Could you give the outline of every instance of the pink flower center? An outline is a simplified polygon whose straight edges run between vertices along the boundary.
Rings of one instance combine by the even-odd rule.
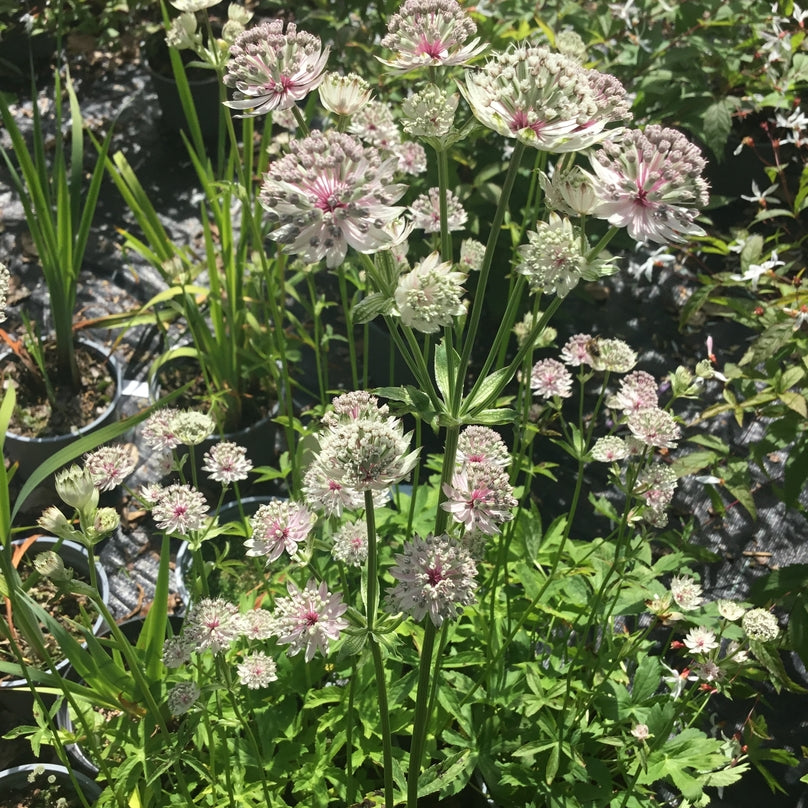
[[[318,178],[309,189],[314,197],[313,203],[315,207],[325,212],[332,212],[337,209],[347,207],[346,203],[342,201],[342,193],[348,188],[347,184],[332,177],[326,177]]]
[[[427,577],[428,581],[431,586],[435,586],[445,579],[441,569],[439,567],[427,569]]]
[[[648,199],[648,192],[644,189],[638,186],[637,194],[633,202],[641,207],[652,207],[652,203]]]
[[[293,85],[294,83],[291,77],[282,74],[279,81],[271,79],[267,82],[266,88],[268,91],[277,95],[285,95]]]
[[[307,627],[311,628],[317,624],[319,617],[318,613],[313,610],[309,610],[302,614],[303,621]]]
[[[441,40],[431,41],[427,39],[423,34],[416,48],[416,55],[426,55],[434,59],[440,59],[446,52],[446,48]]]
[[[473,509],[479,506],[485,506],[488,497],[491,493],[491,489],[483,488],[481,489],[476,489],[472,491],[468,501],[469,507]]]

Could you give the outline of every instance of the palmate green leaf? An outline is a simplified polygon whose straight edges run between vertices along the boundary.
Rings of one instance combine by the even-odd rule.
[[[703,129],[706,139],[720,163],[722,159],[726,143],[732,127],[733,115],[740,105],[740,99],[733,96],[726,96],[708,106],[703,115]]]
[[[446,759],[426,769],[418,779],[418,797],[421,798],[439,791],[442,797],[447,797],[457,794],[467,785],[476,766],[478,759],[477,752],[467,749],[448,755]]]

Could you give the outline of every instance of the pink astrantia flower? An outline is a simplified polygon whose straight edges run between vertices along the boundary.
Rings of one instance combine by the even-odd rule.
[[[626,227],[631,237],[641,242],[650,241],[658,243],[683,242],[689,236],[703,234],[703,229],[695,223],[695,218],[708,201],[708,185],[701,175],[706,163],[698,148],[677,130],[650,124],[644,131],[632,130],[612,141],[607,141],[592,160],[595,189],[600,201],[592,213],[617,227]]]
[[[206,651],[217,653],[226,649],[242,635],[242,625],[238,607],[220,598],[204,598],[194,605],[185,620],[181,636],[199,653]]]
[[[605,436],[598,439],[592,448],[591,453],[593,459],[600,462],[614,462],[625,459],[629,456],[629,452],[624,440],[617,436]]]
[[[462,285],[466,278],[463,273],[452,271],[452,262],[441,262],[439,252],[433,252],[415,265],[411,271],[400,275],[394,294],[396,309],[403,325],[423,333],[435,333],[442,327],[452,326],[453,318],[464,314],[466,309],[462,299],[464,290]]]
[[[253,467],[252,463],[246,456],[246,448],[229,441],[223,441],[213,445],[204,455],[202,468],[210,477],[214,481],[227,484],[247,479],[249,472]]]
[[[235,89],[234,99],[224,103],[231,108],[242,111],[248,116],[255,116],[278,110],[290,109],[317,87],[322,80],[330,48],[323,49],[319,38],[306,32],[298,32],[293,21],[287,24],[285,34],[283,21],[276,19],[244,31],[238,35],[230,50],[230,59],[224,79],[226,85]]]
[[[416,621],[420,621],[428,614],[434,625],[440,627],[445,619],[454,619],[462,607],[474,602],[476,566],[467,549],[457,540],[447,535],[437,537],[430,535],[425,538],[414,536],[412,540],[404,545],[403,552],[394,557],[395,563],[389,572],[397,583],[387,594],[392,609],[410,614]]]
[[[490,535],[498,533],[500,524],[513,518],[512,510],[518,503],[514,497],[507,473],[499,467],[492,464],[480,463],[464,464],[454,473],[451,485],[443,484],[443,491],[447,498],[440,506],[450,513],[455,521],[465,525],[467,531],[478,531]]]
[[[130,447],[120,444],[102,447],[84,456],[84,467],[89,473],[95,486],[101,491],[111,490],[122,483],[136,468],[136,457]]]
[[[581,150],[607,137],[605,127],[610,123],[628,118],[630,106],[624,89],[617,79],[582,67],[575,59],[542,47],[519,43],[493,57],[481,69],[467,72],[465,83],[458,86],[477,119],[486,126],[504,136],[513,138],[541,150],[555,153]]]
[[[375,148],[365,147],[350,135],[330,130],[324,133],[315,130],[307,138],[290,143],[291,153],[272,163],[264,179],[260,194],[260,200],[273,227],[269,237],[283,245],[286,252],[298,255],[312,264],[325,258],[328,269],[341,265],[350,246],[362,253],[373,253],[388,246],[394,238],[385,227],[402,214],[403,208],[393,206],[405,191],[405,186],[392,183],[392,176],[397,166],[396,157],[382,160]]]
[[[401,74],[421,67],[432,67],[465,64],[484,50],[486,46],[476,37],[467,42],[476,32],[476,25],[455,0],[405,0],[399,10],[388,20],[388,33],[382,40],[382,46],[395,52],[392,60],[378,59],[382,63]]]
[[[647,446],[662,448],[675,448],[678,440],[681,436],[681,429],[671,414],[657,407],[643,409],[632,413],[628,416],[628,426],[634,436]]]
[[[678,606],[685,611],[694,611],[702,602],[702,587],[696,580],[688,576],[674,576],[671,581],[670,586],[671,595]]]
[[[366,521],[344,522],[334,537],[334,543],[331,550],[331,554],[334,559],[355,567],[361,567],[367,559],[368,553],[368,539]]]
[[[173,687],[168,693],[167,698],[167,703],[170,713],[175,716],[179,716],[188,712],[197,701],[200,695],[200,689],[194,682],[180,682]]]
[[[186,535],[190,532],[202,529],[205,525],[208,515],[208,506],[203,494],[187,485],[181,484],[169,485],[161,491],[158,501],[153,506],[152,515],[159,529],[175,534]]]
[[[511,456],[508,448],[501,436],[491,428],[478,425],[472,425],[464,428],[459,434],[457,450],[457,460],[459,464],[488,463],[503,468],[507,467],[511,461]]]
[[[570,366],[575,367],[583,365],[587,365],[591,366],[594,360],[590,351],[594,343],[595,338],[589,334],[576,334],[569,338],[560,351],[560,357],[563,362]]]
[[[277,680],[276,665],[275,661],[265,653],[261,651],[256,651],[246,655],[242,661],[237,665],[237,672],[240,683],[250,689],[259,689],[267,686],[272,682]]]
[[[686,648],[692,653],[700,655],[704,655],[717,648],[718,644],[715,633],[703,627],[693,627],[684,638],[683,642]]]
[[[324,656],[328,653],[329,641],[338,639],[340,632],[350,624],[343,616],[347,608],[340,595],[329,593],[325,582],[318,584],[313,580],[309,580],[302,591],[292,581],[288,583],[288,597],[278,599],[275,605],[275,635],[280,643],[290,645],[288,653],[292,657],[304,649],[306,662],[311,661],[318,650]]]
[[[415,199],[410,207],[414,228],[423,230],[428,233],[441,231],[440,200],[440,193],[439,188],[433,187],[425,194],[421,194]],[[462,230],[467,220],[467,213],[456,196],[449,190],[447,196],[447,226],[449,231]]]
[[[632,413],[658,406],[658,384],[652,375],[644,371],[635,371],[625,376],[621,381],[618,391],[607,399],[608,406],[614,409],[621,410],[625,413]]]
[[[537,361],[532,368],[530,386],[534,391],[534,395],[546,398],[551,398],[555,396],[566,398],[572,396],[573,377],[562,362],[549,358]]]
[[[294,556],[300,543],[304,542],[309,534],[316,518],[303,505],[287,500],[275,500],[259,507],[250,520],[252,535],[245,543],[248,556],[265,556],[268,563],[277,560],[285,550],[289,556]]]
[[[162,408],[153,412],[145,421],[142,432],[143,439],[147,446],[158,451],[169,451],[179,446],[181,442],[177,436],[172,423],[179,410],[172,408]]]

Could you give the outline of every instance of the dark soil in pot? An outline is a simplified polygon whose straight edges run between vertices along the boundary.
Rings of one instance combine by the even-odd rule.
[[[73,772],[74,783],[68,770],[64,766],[33,764],[29,764],[0,772],[0,808],[53,808],[58,805],[62,808],[80,808],[85,804],[77,792],[77,787],[84,795],[89,804],[94,804],[101,792],[100,787],[90,779],[78,772]]]

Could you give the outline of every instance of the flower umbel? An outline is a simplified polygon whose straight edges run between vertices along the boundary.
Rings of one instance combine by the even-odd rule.
[[[84,456],[84,466],[89,473],[96,487],[101,491],[111,490],[122,483],[135,470],[136,464],[135,456],[130,447],[122,444],[117,444],[102,447]]]
[[[274,226],[270,238],[282,244],[287,252],[299,255],[311,264],[325,258],[328,269],[340,266],[350,246],[362,253],[373,253],[391,243],[393,237],[384,227],[402,214],[403,208],[393,206],[406,188],[391,182],[397,163],[396,158],[382,160],[375,149],[366,147],[349,135],[330,130],[324,133],[315,130],[308,138],[290,143],[291,153],[271,164],[260,191],[260,200]]]
[[[247,479],[249,472],[253,467],[252,463],[246,456],[246,448],[229,441],[222,441],[212,446],[204,455],[202,468],[214,481],[227,484]]]
[[[192,531],[199,530],[205,526],[208,514],[208,506],[202,493],[188,485],[180,484],[174,484],[163,489],[158,500],[153,506],[152,515],[158,528],[169,533],[185,535]]]
[[[277,680],[276,665],[275,661],[263,652],[257,651],[246,655],[242,661],[237,667],[238,676],[240,683],[250,689],[259,689],[267,686],[272,682]]]
[[[339,633],[349,625],[347,620],[342,617],[347,608],[340,595],[329,593],[325,582],[318,584],[313,580],[309,580],[302,591],[291,580],[288,585],[288,597],[277,599],[275,611],[275,625],[274,632],[280,643],[289,644],[288,656],[293,656],[305,649],[305,661],[310,662],[318,651],[325,656],[328,652],[329,641],[338,639]]]
[[[424,333],[434,333],[442,327],[451,325],[453,317],[461,315],[465,312],[465,306],[461,298],[464,291],[462,284],[466,279],[463,273],[452,271],[452,262],[441,262],[439,252],[434,252],[417,264],[411,271],[400,276],[395,293],[395,301],[402,323],[406,326]]]
[[[486,47],[477,37],[467,42],[476,32],[476,25],[455,0],[405,0],[398,12],[388,20],[388,33],[382,40],[382,46],[395,52],[392,60],[378,59],[384,64],[396,71],[402,73],[422,67],[429,67],[464,64],[480,54]]]
[[[404,545],[403,552],[395,556],[395,563],[389,572],[398,582],[388,593],[388,599],[393,609],[409,614],[419,622],[428,614],[434,625],[439,627],[445,619],[454,619],[462,607],[474,602],[476,566],[467,549],[457,540],[447,535],[422,538],[416,535],[411,541]]]
[[[321,83],[330,48],[323,49],[319,38],[306,32],[298,32],[294,23],[288,22],[285,33],[283,20],[272,20],[242,32],[231,47],[224,84],[235,89],[235,98],[225,104],[250,116],[291,108]]]
[[[708,202],[708,185],[701,175],[706,163],[699,150],[680,131],[650,124],[645,130],[631,130],[615,140],[605,142],[602,149],[592,159],[596,191],[600,200],[592,214],[607,220],[613,226],[626,227],[631,237],[639,241],[652,241],[657,243],[682,242],[689,236],[703,234],[703,229],[694,222],[700,208]]]
[[[453,476],[451,485],[444,483],[443,490],[447,499],[440,507],[449,512],[455,521],[465,525],[467,531],[477,530],[488,535],[499,533],[499,524],[513,519],[512,509],[518,504],[513,495],[507,472],[498,466],[488,463],[466,463]]]
[[[253,536],[244,542],[249,556],[266,556],[268,563],[277,560],[285,549],[289,556],[294,556],[298,549],[298,545],[306,540],[316,518],[303,505],[287,500],[276,500],[260,506],[250,520]]]

